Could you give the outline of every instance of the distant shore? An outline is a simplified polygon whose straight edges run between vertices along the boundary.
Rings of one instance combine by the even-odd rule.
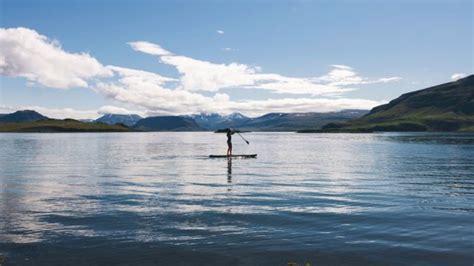
[[[100,123],[87,123],[72,119],[57,120],[55,119],[47,119],[30,122],[25,122],[3,123],[0,124],[0,132],[33,133],[44,133],[67,132],[133,132],[134,130],[124,125],[120,124],[111,125]]]

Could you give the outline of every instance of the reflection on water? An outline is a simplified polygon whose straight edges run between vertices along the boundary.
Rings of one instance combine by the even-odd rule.
[[[228,157],[230,158],[227,158],[227,179],[228,183],[232,183],[232,157]]]
[[[208,159],[208,154],[216,154],[226,149],[225,138],[214,133],[122,133],[118,134],[0,134],[0,254],[5,254],[13,264],[92,264],[170,264],[181,262],[189,264],[244,265],[285,265],[289,261],[311,261],[315,264],[412,264],[422,261],[428,264],[471,264],[473,260],[474,176],[474,135],[418,133],[402,134],[328,134],[252,133],[247,135],[253,145],[235,143],[234,150],[240,153],[258,153],[258,159]]]
[[[424,132],[422,133],[390,133],[382,134],[381,137],[389,140],[408,143],[436,144],[442,144],[465,145],[474,145],[474,134],[470,133],[434,133]]]

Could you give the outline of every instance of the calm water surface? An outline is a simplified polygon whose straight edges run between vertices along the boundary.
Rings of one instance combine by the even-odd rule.
[[[258,159],[207,159],[208,154],[224,154],[226,149],[226,135],[210,133],[126,133],[82,134],[0,134],[0,252],[5,258],[5,265],[283,265],[289,262],[316,265],[474,265],[474,134],[332,134],[250,133],[246,135],[251,144],[247,146],[237,135],[233,139],[235,153],[258,153]]]

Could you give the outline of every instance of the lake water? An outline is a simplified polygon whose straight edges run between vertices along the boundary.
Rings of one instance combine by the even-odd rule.
[[[235,134],[233,138],[234,153],[258,153],[258,159],[208,159],[208,154],[226,154],[226,138],[222,133],[116,133],[0,134],[0,254],[4,255],[6,265],[286,265],[290,262],[315,265],[472,265],[474,261],[474,134],[389,133],[385,134],[330,134],[252,133],[245,134],[251,145],[246,144]]]

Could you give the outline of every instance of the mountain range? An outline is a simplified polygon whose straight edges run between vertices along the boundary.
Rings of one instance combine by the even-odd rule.
[[[220,129],[225,128],[233,128],[237,127],[247,121],[252,119],[248,117],[239,113],[234,113],[227,115],[223,115],[216,113],[199,113],[201,114],[196,114],[189,116],[201,127],[205,129],[212,130]]]
[[[76,122],[86,124],[82,128],[92,127],[96,124],[104,125],[102,127],[118,125],[129,129],[129,131],[200,131],[215,130],[227,128],[233,128],[241,130],[264,131],[293,131],[309,127],[319,127],[330,122],[340,122],[359,117],[368,112],[364,110],[345,110],[340,112],[318,113],[272,113],[253,118],[248,117],[238,113],[234,113],[227,115],[223,115],[215,113],[205,113],[188,116],[158,116],[143,118],[137,115],[106,114],[99,118],[94,120],[84,120]],[[0,127],[7,123],[20,122],[24,123],[21,127],[25,127],[27,123],[32,123],[31,128],[39,128],[38,121],[47,120],[49,118],[29,109],[10,114],[0,115]],[[9,124],[9,129],[13,126]],[[124,130],[120,127],[120,131]]]
[[[107,124],[111,125],[120,123],[130,127],[136,124],[142,117],[138,115],[134,114],[106,114],[95,120],[93,121]]]
[[[208,113],[192,115],[191,117],[195,120],[197,124],[203,128],[211,130],[215,130],[227,128],[233,128],[248,131],[294,131],[310,127],[318,128],[328,123],[335,122],[340,122],[361,117],[367,113],[367,110],[343,110],[343,111],[323,113],[312,112],[304,113],[270,113],[257,117],[251,118],[238,113],[233,113],[229,115],[222,115],[214,113]]]
[[[201,128],[192,118],[179,116],[156,116],[154,117],[149,117],[139,120],[133,127],[134,129],[142,131],[203,131],[206,129]]]
[[[301,132],[366,132],[389,131],[474,131],[474,74],[470,76],[451,82],[404,94],[386,104],[375,107],[367,114],[361,118],[341,123],[331,123],[324,126],[318,130],[305,130]]]
[[[314,112],[308,113],[270,113],[262,116],[251,118],[239,113],[233,113],[226,115],[215,113],[202,113],[186,116],[159,116],[143,118],[137,115],[129,115],[107,114],[94,121],[109,124],[123,124],[137,130],[150,131],[196,131],[215,130],[229,128],[251,131],[294,131],[310,127],[318,128],[328,123],[335,122],[341,122],[360,117],[367,113],[367,110],[345,110],[337,112],[319,113]]]
[[[459,80],[404,94],[386,104],[378,106],[369,111],[363,110],[345,110],[336,112],[320,113],[313,112],[305,113],[271,113],[253,118],[237,113],[222,115],[214,113],[204,113],[187,116],[159,116],[143,118],[137,115],[107,114],[91,122],[84,122],[71,119],[59,120],[49,118],[31,110],[18,111],[10,114],[0,114],[0,131],[68,131],[142,131],[200,131],[221,129],[230,127],[240,130],[263,131],[285,131],[314,132],[366,132],[389,131],[474,131],[474,74]]]
[[[342,110],[344,111],[321,113],[314,112],[304,113],[271,113],[258,117],[249,119],[236,127],[241,130],[260,131],[294,131],[310,127],[313,128],[319,128],[329,123],[340,122],[346,121],[352,119],[358,118],[364,115],[369,111],[366,110]]]
[[[0,132],[121,132],[130,131],[130,129],[123,125],[111,125],[100,123],[93,123],[95,122],[87,123],[72,119],[51,119],[38,113],[38,112],[31,110],[23,110],[8,114],[0,114]]]

